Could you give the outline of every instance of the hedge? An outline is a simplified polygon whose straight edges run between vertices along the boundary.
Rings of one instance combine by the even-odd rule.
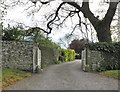
[[[115,43],[111,43],[101,42],[102,43],[98,42],[100,43],[90,43],[86,44],[86,47],[90,49],[90,50],[94,50],[99,51],[101,52],[104,59],[102,61],[101,59],[100,68],[97,70],[101,71],[108,70],[120,70],[120,42]]]
[[[75,59],[75,51],[70,49],[68,49],[68,61],[71,61]]]
[[[59,60],[63,62],[71,61],[74,60],[75,56],[76,55],[74,50],[70,49],[62,49],[64,48],[60,49],[59,54],[60,52]]]
[[[104,52],[110,53],[114,53],[119,51],[120,53],[120,42],[112,43],[102,42],[98,42],[96,43],[90,43],[86,44],[86,48],[87,47],[91,50],[103,51]]]

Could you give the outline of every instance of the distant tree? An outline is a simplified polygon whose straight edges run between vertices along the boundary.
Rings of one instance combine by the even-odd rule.
[[[69,43],[69,48],[72,49],[74,49],[76,53],[80,54],[84,48],[85,46],[86,40],[85,39],[77,40],[76,39],[72,41],[70,45]]]

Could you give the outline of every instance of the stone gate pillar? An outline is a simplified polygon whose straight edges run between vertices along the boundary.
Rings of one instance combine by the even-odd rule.
[[[41,51],[38,47],[34,47],[33,50],[33,73],[38,72],[41,68]]]
[[[86,47],[82,52],[82,70],[85,71],[86,61]]]

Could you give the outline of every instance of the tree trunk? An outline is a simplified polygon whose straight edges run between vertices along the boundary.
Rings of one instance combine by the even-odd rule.
[[[94,27],[97,33],[97,35],[99,42],[112,42],[111,33],[110,29],[110,25],[105,25],[107,24],[102,21],[100,21],[100,23],[96,26]]]
[[[88,18],[90,22],[91,22],[97,33],[97,35],[99,42],[112,42],[111,34],[110,27],[112,21],[115,14],[115,10],[116,12],[118,2],[110,2],[109,7],[106,14],[105,15],[105,16],[102,21],[96,18],[92,12],[90,11],[89,4],[88,2],[83,2],[82,10],[81,10],[86,18]]]
[[[97,32],[97,35],[99,42],[112,42],[111,35],[110,31],[106,31],[102,30],[103,31],[99,30],[97,30],[102,32]]]

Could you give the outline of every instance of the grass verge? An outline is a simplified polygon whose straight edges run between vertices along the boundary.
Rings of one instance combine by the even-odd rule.
[[[2,83],[1,87],[4,88],[15,83],[16,82],[25,78],[31,76],[31,73],[23,71],[12,69],[6,68],[2,70],[2,81],[1,85]]]
[[[106,71],[99,73],[102,75],[113,78],[120,80],[120,70],[108,70],[110,71]]]

